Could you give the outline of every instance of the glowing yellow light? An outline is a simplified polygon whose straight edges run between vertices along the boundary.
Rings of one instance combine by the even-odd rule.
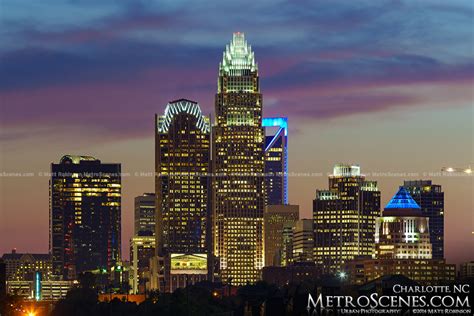
[[[471,174],[472,173],[472,169],[470,168],[469,168],[464,171],[464,172],[468,174]]]
[[[36,314],[32,311],[26,313],[28,314],[26,315],[31,316],[36,316]]]

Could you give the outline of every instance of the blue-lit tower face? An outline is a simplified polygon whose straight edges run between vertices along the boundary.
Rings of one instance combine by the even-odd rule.
[[[265,146],[265,175],[266,205],[271,205],[288,204],[288,149],[287,145],[288,129],[288,121],[286,117],[279,117],[275,118],[263,118],[262,125],[266,129]],[[273,135],[269,135],[272,128],[277,129]]]

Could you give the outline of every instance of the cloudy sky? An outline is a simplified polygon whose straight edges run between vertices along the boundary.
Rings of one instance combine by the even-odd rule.
[[[327,187],[327,174],[337,162],[357,163],[369,179],[378,180],[384,206],[404,179],[430,179],[443,186],[446,197],[446,252],[448,261],[456,263],[474,258],[466,249],[474,249],[473,237],[474,223],[473,178],[459,175],[447,177],[438,173],[443,166],[466,167],[473,164],[474,4],[470,1],[209,1],[117,1],[101,0],[51,1],[2,0],[0,6],[0,254],[15,247],[24,252],[48,252],[48,170],[51,162],[58,162],[63,154],[93,155],[105,162],[120,162],[124,172],[130,173],[123,181],[123,256],[128,257],[128,241],[132,232],[133,196],[153,190],[153,178],[146,173],[154,171],[153,124],[155,113],[162,113],[167,102],[181,97],[199,101],[204,112],[212,115],[217,83],[217,69],[223,50],[235,31],[244,32],[255,53],[260,72],[265,116],[288,116],[290,126],[290,202],[301,206],[301,217],[311,217],[315,189]],[[10,173],[25,173],[21,178]]]

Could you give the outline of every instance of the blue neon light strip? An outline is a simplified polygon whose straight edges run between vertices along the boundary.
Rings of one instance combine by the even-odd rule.
[[[41,300],[41,274],[40,272],[36,272],[35,275],[35,300],[37,301]]]
[[[278,127],[283,128],[285,132],[285,136],[287,136],[288,132],[288,118],[284,117],[276,117],[274,118],[263,118],[262,121],[262,126],[265,127]]]

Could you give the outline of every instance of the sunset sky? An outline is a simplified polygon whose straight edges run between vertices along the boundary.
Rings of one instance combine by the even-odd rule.
[[[265,116],[288,116],[290,125],[289,144],[290,203],[300,205],[301,217],[310,218],[316,189],[327,188],[327,176],[336,162],[358,163],[368,179],[379,181],[384,206],[405,179],[431,179],[445,191],[446,257],[451,264],[474,259],[474,185],[472,176],[439,174],[442,167],[474,167],[474,85],[474,1],[239,1],[115,1],[105,0],[51,1],[1,0],[0,9],[0,254],[16,247],[19,252],[48,252],[48,173],[51,162],[58,162],[63,154],[93,155],[104,162],[122,163],[122,171],[131,174],[123,178],[122,235],[123,257],[128,260],[128,241],[132,233],[134,195],[153,191],[154,145],[154,114],[163,112],[168,101],[184,97],[197,101],[205,113],[213,114],[219,61],[234,31],[244,32],[255,53],[259,68]],[[26,173],[21,178],[9,173]]]

